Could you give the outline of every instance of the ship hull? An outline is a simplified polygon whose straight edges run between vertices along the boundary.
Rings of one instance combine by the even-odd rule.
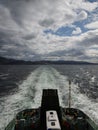
[[[59,104],[59,100],[57,90],[43,90],[42,100],[41,107],[40,107],[36,109],[26,109],[20,112],[16,115],[15,119],[12,120],[5,129],[6,130],[50,130],[48,129],[55,130],[98,130],[98,127],[85,113],[78,109],[72,108],[62,108]],[[51,116],[51,121],[47,116],[47,112],[49,112],[50,111],[54,111],[52,112],[57,113],[56,117],[58,117],[57,121],[58,121],[60,127],[56,128],[55,127],[59,125],[57,124],[56,124],[57,125],[52,127],[51,125],[46,126],[48,125],[46,124],[50,124],[55,125],[56,122],[55,114]],[[48,128],[51,127],[53,128]],[[54,120],[53,118],[54,116]]]

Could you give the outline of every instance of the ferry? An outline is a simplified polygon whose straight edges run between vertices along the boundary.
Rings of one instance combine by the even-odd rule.
[[[58,90],[56,89],[44,89],[42,94],[42,98],[41,105],[39,108],[33,109],[26,109],[19,112],[13,120],[9,123],[5,129],[6,130],[98,130],[98,126],[85,114],[87,113],[85,113],[80,110],[75,108],[71,108],[70,103],[68,108],[63,108],[63,107],[59,105],[59,101]]]

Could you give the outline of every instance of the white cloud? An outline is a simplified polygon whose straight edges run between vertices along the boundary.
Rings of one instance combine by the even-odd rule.
[[[85,55],[91,57],[98,57],[98,43],[97,45],[93,45],[93,43],[89,48],[88,46],[88,50],[85,50]]]
[[[98,57],[98,48],[96,49],[90,49],[85,51],[85,54],[90,57]]]
[[[82,32],[80,28],[78,27],[71,33],[74,34],[80,34]]]
[[[86,12],[85,11],[81,11],[78,15],[76,19],[76,21],[80,21],[88,18],[86,17],[88,16]]]
[[[96,8],[98,7],[98,2],[91,3],[85,0],[78,0],[76,3],[76,0],[69,0],[73,9],[77,9],[77,8],[81,10],[82,9],[83,10],[87,10],[85,11],[91,12]]]
[[[96,21],[85,25],[86,28],[91,29],[98,29],[98,21]]]

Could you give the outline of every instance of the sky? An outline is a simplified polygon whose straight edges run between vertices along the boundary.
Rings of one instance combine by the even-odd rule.
[[[98,64],[98,0],[44,0],[0,0],[0,56],[10,58],[21,60],[28,60],[32,61],[41,60],[71,60],[80,61],[97,62]]]

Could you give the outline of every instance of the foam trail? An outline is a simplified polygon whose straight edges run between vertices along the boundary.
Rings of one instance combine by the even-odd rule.
[[[26,80],[23,81],[23,83],[19,85],[19,90],[15,93],[11,95],[1,98],[0,97],[1,103],[1,108],[0,106],[1,111],[0,116],[0,130],[4,130],[4,128],[8,123],[11,119],[12,120],[16,113],[24,109],[29,108],[39,107],[41,102],[42,92],[43,89],[58,89],[59,96],[60,100],[60,105],[63,106],[68,106],[68,80],[66,76],[61,75],[58,71],[51,67],[42,66],[38,68],[29,75]],[[98,123],[98,112],[97,107],[98,109],[98,103],[94,103],[94,102],[87,98],[87,96],[80,93],[77,85],[72,84],[72,106],[83,110],[85,112],[92,118],[93,118],[96,123]]]

